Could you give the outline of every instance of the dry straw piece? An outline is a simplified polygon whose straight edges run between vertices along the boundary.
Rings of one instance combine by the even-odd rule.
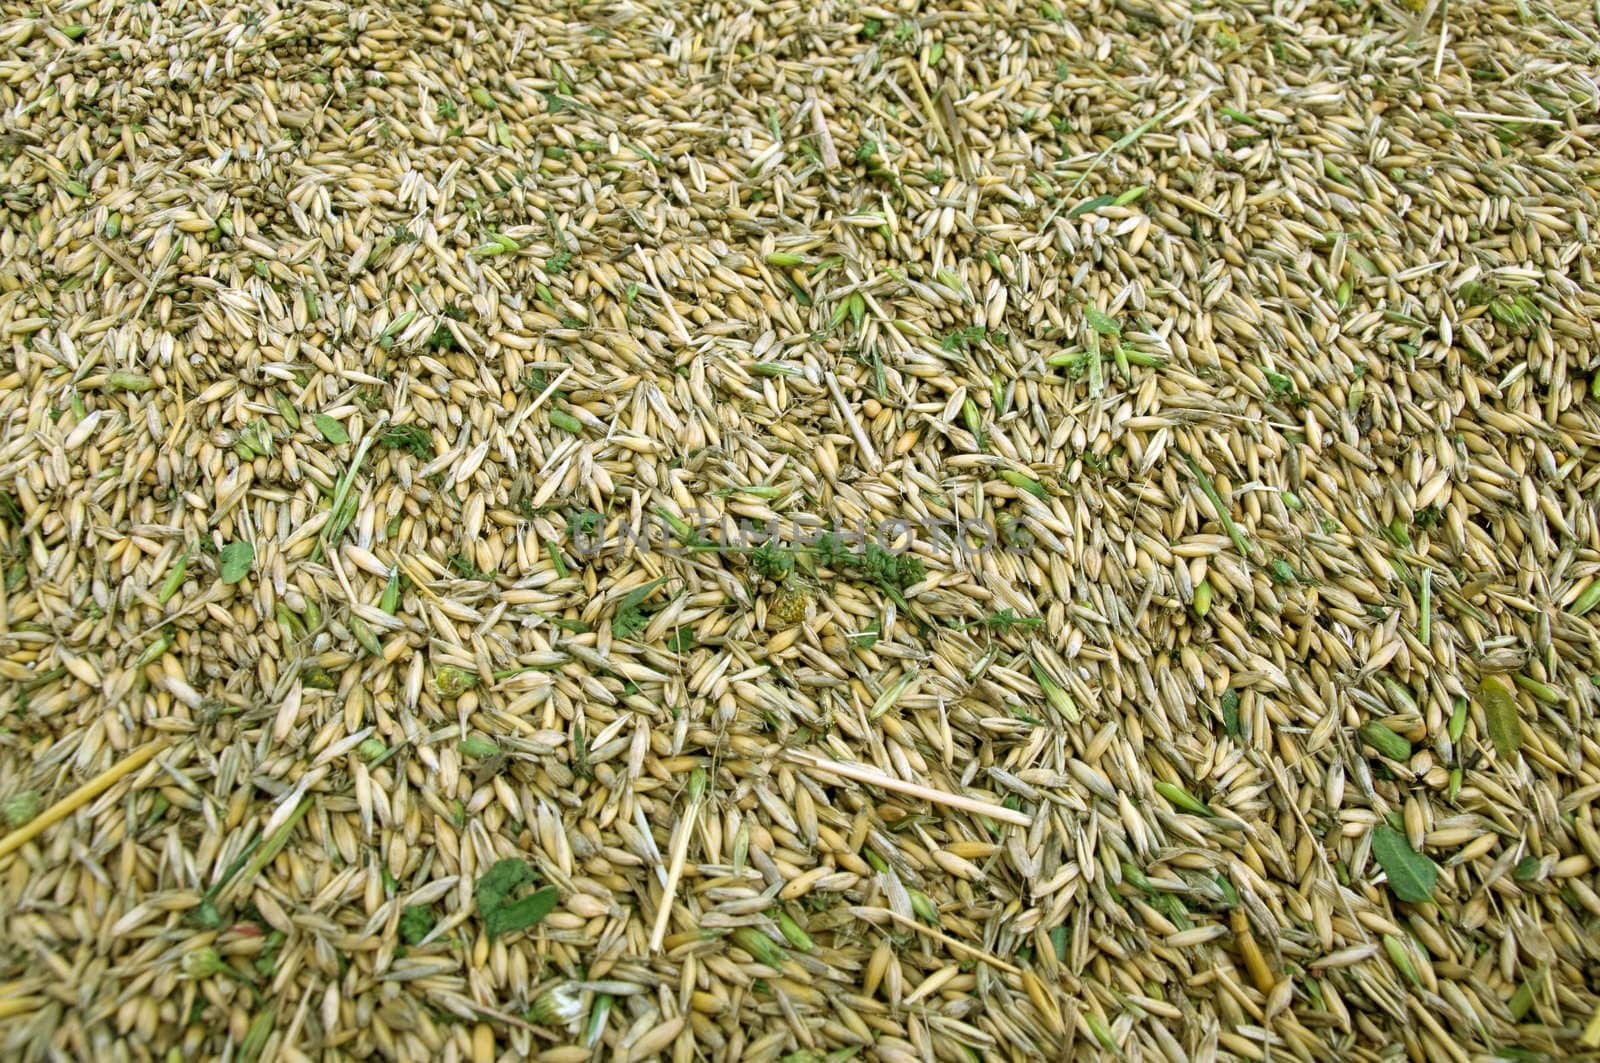
[[[0,1059],[845,1061],[1574,1058],[1599,1051],[1600,552],[1596,292],[1600,29],[1588,0],[983,3],[201,3],[3,0],[0,4],[0,972]]]

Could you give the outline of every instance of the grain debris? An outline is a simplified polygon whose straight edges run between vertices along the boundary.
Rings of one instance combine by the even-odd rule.
[[[1577,2],[1410,4],[819,4],[308,3],[279,6],[0,2],[0,1055],[7,1059],[954,1060],[1577,1056],[1598,1046],[1600,409],[1595,10]]]

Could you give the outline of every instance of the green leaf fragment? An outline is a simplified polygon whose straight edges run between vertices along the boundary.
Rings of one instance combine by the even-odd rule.
[[[559,897],[553,886],[526,892],[539,879],[534,868],[522,859],[511,857],[496,862],[477,882],[474,894],[479,914],[491,939],[536,925],[555,909]]]
[[[1238,738],[1241,730],[1241,724],[1239,714],[1240,696],[1237,690],[1229,688],[1222,696],[1220,700],[1220,707],[1223,719],[1225,733],[1233,738]]]
[[[1210,502],[1219,521],[1239,552],[1247,561],[1253,558],[1253,554],[1242,532],[1237,526],[1210,477],[1206,475],[1196,460],[1187,454],[1179,452]]]
[[[1498,756],[1502,758],[1509,758],[1516,754],[1522,745],[1521,727],[1514,691],[1504,680],[1497,676],[1487,676],[1480,683],[1478,691],[1478,701],[1484,712],[1490,740]]]
[[[240,880],[253,888],[254,881],[264,868],[271,864],[287,843],[296,827],[311,809],[313,802],[310,797],[303,797],[288,818],[269,836],[263,839],[262,843],[244,866]]]
[[[399,921],[399,934],[406,944],[416,946],[428,936],[436,926],[437,920],[429,905],[414,905],[404,908]]]
[[[403,450],[409,453],[415,458],[422,461],[430,461],[437,455],[431,434],[422,427],[407,425],[394,425],[386,429],[378,439],[379,443],[387,448]]]
[[[390,573],[380,600],[379,607],[381,611],[389,615],[395,615],[398,608],[400,589],[400,572],[397,566]]]
[[[1087,322],[1096,333],[1107,336],[1113,336],[1120,335],[1120,322],[1101,311],[1091,306],[1085,308],[1085,317]]]
[[[1371,852],[1387,876],[1389,888],[1400,901],[1411,903],[1423,903],[1429,901],[1437,880],[1437,868],[1431,860],[1414,849],[1403,834],[1386,825],[1378,825],[1373,832]]]
[[[226,584],[238,583],[250,573],[255,557],[255,552],[252,544],[246,541],[237,541],[224,546],[219,553],[221,581]]]
[[[665,576],[629,592],[621,599],[611,625],[613,636],[619,638],[630,638],[645,628],[648,618],[641,608],[641,604],[653,591],[667,581]]]
[[[1548,968],[1538,967],[1517,989],[1506,1004],[1514,1020],[1520,1022],[1531,1008],[1548,975]],[[1500,1054],[1502,1058],[1509,1058],[1503,1050]]]
[[[341,422],[325,414],[320,413],[313,415],[313,423],[319,432],[327,442],[336,445],[341,445],[349,442],[349,435]]]
[[[657,506],[654,511],[672,528],[675,537],[682,545],[694,545],[698,543],[699,537],[692,525],[663,507]]]
[[[1109,195],[1098,195],[1079,204],[1067,213],[1067,218],[1073,219],[1116,203],[1116,197]]]

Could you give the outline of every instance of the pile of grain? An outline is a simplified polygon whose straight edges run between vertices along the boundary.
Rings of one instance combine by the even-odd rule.
[[[1595,250],[1600,28],[1579,1],[1364,2],[814,3],[298,3],[5,2],[0,9],[0,808],[0,1052],[7,1059],[779,1060],[1336,1059],[1572,1056],[1600,1045],[1596,691],[1600,669]],[[480,881],[512,870],[555,890],[554,911],[508,922]],[[910,552],[809,539],[834,522]],[[758,550],[738,524],[780,524],[785,542]]]

